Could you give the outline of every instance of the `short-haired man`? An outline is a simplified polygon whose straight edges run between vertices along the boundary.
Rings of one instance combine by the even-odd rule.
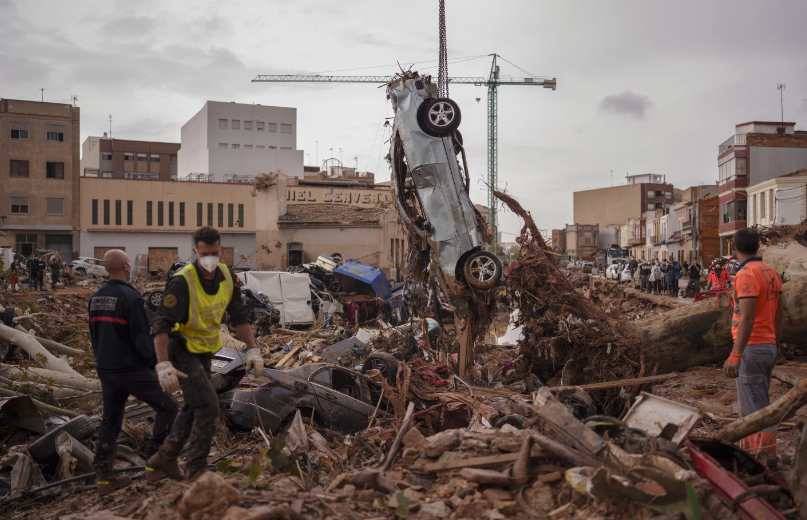
[[[755,229],[743,228],[735,233],[732,247],[735,255],[741,263],[735,278],[734,291],[734,306],[732,322],[733,348],[724,366],[724,372],[727,377],[735,378],[738,394],[738,413],[741,418],[768,406],[771,373],[777,359],[777,346],[781,337],[783,321],[782,283],[779,274],[758,256],[759,238]],[[742,447],[752,453],[766,452],[776,455],[776,425],[741,440]]]
[[[150,331],[150,325],[141,294],[127,283],[130,278],[131,266],[128,256],[122,250],[110,250],[104,256],[104,265],[111,279],[91,297],[89,304],[89,324],[92,348],[96,359],[97,374],[101,382],[103,409],[103,418],[99,429],[94,461],[99,495],[104,496],[130,483],[129,477],[118,478],[112,471],[118,436],[121,430],[127,398],[131,395],[150,405],[156,413],[152,435],[144,452],[147,458],[155,454],[166,437],[176,416],[178,407],[175,399],[162,391],[154,369],[156,358]]]
[[[221,348],[220,325],[226,312],[239,335],[247,345],[244,368],[248,371],[254,368],[257,375],[263,374],[263,361],[252,332],[250,316],[242,301],[235,275],[230,268],[220,262],[221,247],[219,231],[211,227],[201,227],[193,235],[194,253],[198,259],[174,274],[167,283],[163,298],[152,327],[158,363],[156,367],[161,385],[165,392],[172,393],[182,388],[184,403],[168,437],[158,452],[147,461],[146,480],[155,481],[165,477],[180,480],[185,477],[177,463],[177,457],[190,437],[186,460],[187,477],[193,481],[207,470],[207,460],[219,416],[219,403],[217,394],[210,380],[212,355]]]

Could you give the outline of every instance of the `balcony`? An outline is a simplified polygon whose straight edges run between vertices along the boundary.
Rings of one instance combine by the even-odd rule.
[[[638,238],[632,238],[628,240],[628,245],[631,246],[643,244],[647,243],[645,237],[640,237]]]
[[[675,231],[672,236],[669,240],[671,242],[676,242],[681,240],[681,231]]]
[[[729,149],[734,146],[746,146],[746,134],[737,134],[732,136],[721,144],[719,146],[719,151],[718,155],[721,155]]]
[[[682,224],[682,233],[684,234],[688,234],[692,232],[692,221],[684,221]]]

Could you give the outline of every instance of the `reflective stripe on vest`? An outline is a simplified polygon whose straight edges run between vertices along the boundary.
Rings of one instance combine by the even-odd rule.
[[[219,288],[216,294],[210,295],[205,292],[193,263],[189,264],[174,275],[182,275],[186,280],[189,291],[189,301],[188,320],[186,324],[178,324],[175,328],[185,337],[187,350],[192,353],[216,352],[221,348],[220,325],[233,294],[233,280],[229,270],[226,265],[219,263],[218,267],[224,276],[224,283],[219,284]]]

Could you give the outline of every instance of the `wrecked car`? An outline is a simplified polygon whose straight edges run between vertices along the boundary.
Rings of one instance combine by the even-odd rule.
[[[270,334],[272,326],[280,323],[280,312],[271,303],[268,297],[261,292],[244,286],[241,290],[242,301],[250,314],[254,328],[256,336],[261,336]]]
[[[324,363],[313,363],[286,370],[266,368],[260,377],[251,376],[245,377],[242,356],[232,349],[223,348],[214,355],[213,364],[216,373],[213,380],[219,394],[220,405],[233,425],[248,429],[262,427],[273,433],[286,430],[299,409],[305,421],[313,420],[318,426],[346,433],[353,433],[367,428],[371,417],[381,396],[382,386],[366,375],[335,365]],[[383,366],[386,374],[392,371],[382,363],[373,363],[373,367]],[[384,402],[376,415],[384,416]],[[373,362],[373,354],[367,358]]]
[[[502,274],[502,263],[496,255],[484,249],[485,225],[481,215],[475,208],[469,197],[469,176],[461,139],[457,130],[461,117],[459,106],[451,99],[437,97],[437,87],[429,77],[409,72],[398,76],[387,86],[387,96],[391,102],[395,113],[389,158],[392,170],[392,179],[399,213],[403,221],[419,236],[430,253],[430,271],[437,279],[444,293],[451,296],[456,281],[463,282],[475,290],[488,290],[496,286]],[[466,168],[461,169],[458,160],[458,155],[462,156]],[[453,302],[456,309],[459,302]]]

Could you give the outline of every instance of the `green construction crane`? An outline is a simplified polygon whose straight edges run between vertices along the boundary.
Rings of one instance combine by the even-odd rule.
[[[489,77],[448,77],[448,84],[468,84],[488,87],[488,122],[487,126],[488,142],[488,216],[489,224],[494,228],[494,247],[498,242],[498,220],[496,208],[497,204],[493,190],[498,187],[498,87],[502,85],[535,86],[541,86],[555,90],[557,85],[556,78],[549,79],[532,75],[520,78],[506,77],[501,77],[497,59],[507,60],[496,54],[492,54],[492,63]],[[290,82],[357,83],[386,84],[393,80],[395,76],[328,76],[299,74],[297,75],[259,75],[251,82]],[[529,73],[516,66],[525,73]]]

